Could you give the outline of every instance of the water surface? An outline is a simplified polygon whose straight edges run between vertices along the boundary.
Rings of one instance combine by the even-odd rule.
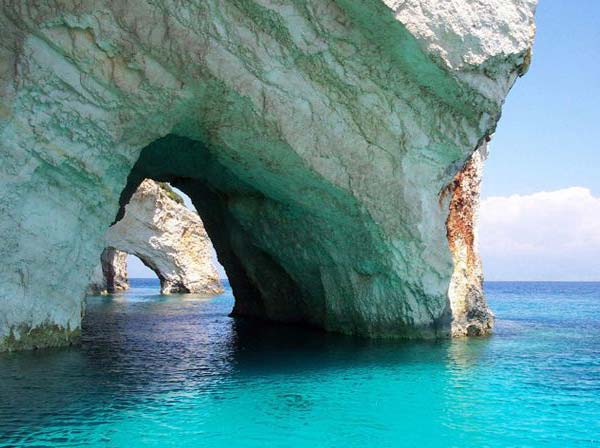
[[[228,317],[233,299],[230,290],[216,298],[188,295],[160,296],[156,281],[134,280],[131,291],[110,297],[88,297],[82,347],[0,355],[0,446],[178,447],[350,447],[557,446],[600,446],[600,283],[487,283],[486,294],[497,316],[495,335],[489,338],[434,342],[407,343],[363,340],[293,327],[257,325]]]

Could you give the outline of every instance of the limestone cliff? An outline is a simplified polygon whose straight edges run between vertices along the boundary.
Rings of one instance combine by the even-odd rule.
[[[96,1],[42,3],[10,1],[0,4],[3,41],[0,51],[0,244],[0,335],[2,348],[66,344],[76,336],[80,326],[83,294],[91,272],[105,246],[104,233],[145,177],[168,182],[189,194],[198,210],[230,280],[236,299],[234,314],[312,324],[328,330],[372,336],[415,338],[487,333],[491,321],[479,285],[475,239],[451,226],[459,215],[460,229],[472,221],[476,195],[462,195],[473,154],[495,129],[505,97],[517,77],[526,71],[531,55],[535,0],[422,0],[192,1],[183,3],[170,0],[123,2]]]
[[[106,247],[101,258],[101,268],[103,280],[99,291],[113,292],[127,289],[127,269],[126,262],[127,254],[134,254],[159,277],[162,294],[177,293],[190,293],[215,294],[223,291],[212,257],[212,246],[210,240],[198,215],[186,208],[181,199],[169,187],[147,179],[141,183],[125,208],[124,216],[107,230],[105,237]],[[92,284],[99,282],[94,274]]]

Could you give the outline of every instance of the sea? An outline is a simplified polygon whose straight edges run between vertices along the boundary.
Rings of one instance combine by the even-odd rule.
[[[0,354],[0,447],[344,447],[600,447],[600,283],[522,282],[487,282],[484,289],[496,317],[495,331],[491,337],[421,342],[372,340],[327,333],[296,326],[286,326],[229,317],[234,299],[230,288],[216,298],[193,295],[160,295],[157,279],[132,279],[129,291],[111,296],[88,297],[80,347]]]

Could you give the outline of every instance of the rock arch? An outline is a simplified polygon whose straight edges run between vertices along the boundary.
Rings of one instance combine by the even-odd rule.
[[[126,252],[120,251],[112,247],[108,247],[103,250],[100,258],[100,262],[94,270],[88,288],[88,295],[111,294],[121,291],[126,291],[129,287],[127,267],[127,259],[128,255]]]
[[[105,235],[106,247],[102,253],[100,266],[96,267],[90,286],[90,290],[113,292],[127,289],[127,254],[135,255],[158,276],[161,286],[161,294],[180,293],[216,294],[223,291],[212,257],[212,248],[210,240],[198,215],[187,209],[182,200],[167,184],[145,179],[140,184],[124,208],[123,216],[109,228]]]
[[[87,278],[104,246],[103,233],[144,177],[170,182],[190,195],[224,264],[236,295],[235,314],[306,323],[334,331],[372,336],[415,338],[487,333],[492,319],[482,296],[472,229],[474,207],[462,201],[476,201],[476,194],[457,197],[470,174],[469,161],[494,131],[506,93],[530,63],[535,0],[465,0],[448,5],[433,1],[310,1],[303,2],[209,1],[180,6],[165,0],[157,2],[79,2],[76,7],[36,7],[18,2],[4,3],[0,10],[0,25],[6,40],[0,50],[0,184],[0,253],[5,267],[0,272],[0,349],[66,344],[77,338]]]

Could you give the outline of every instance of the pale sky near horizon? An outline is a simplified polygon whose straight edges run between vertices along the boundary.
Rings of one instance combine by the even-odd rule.
[[[486,280],[600,280],[600,177],[597,173],[600,166],[600,14],[600,0],[541,0],[536,15],[537,31],[532,64],[526,76],[518,80],[508,97],[495,135],[492,141],[484,175],[479,240]],[[134,277],[151,277],[155,275],[137,260],[130,257],[129,276]]]

